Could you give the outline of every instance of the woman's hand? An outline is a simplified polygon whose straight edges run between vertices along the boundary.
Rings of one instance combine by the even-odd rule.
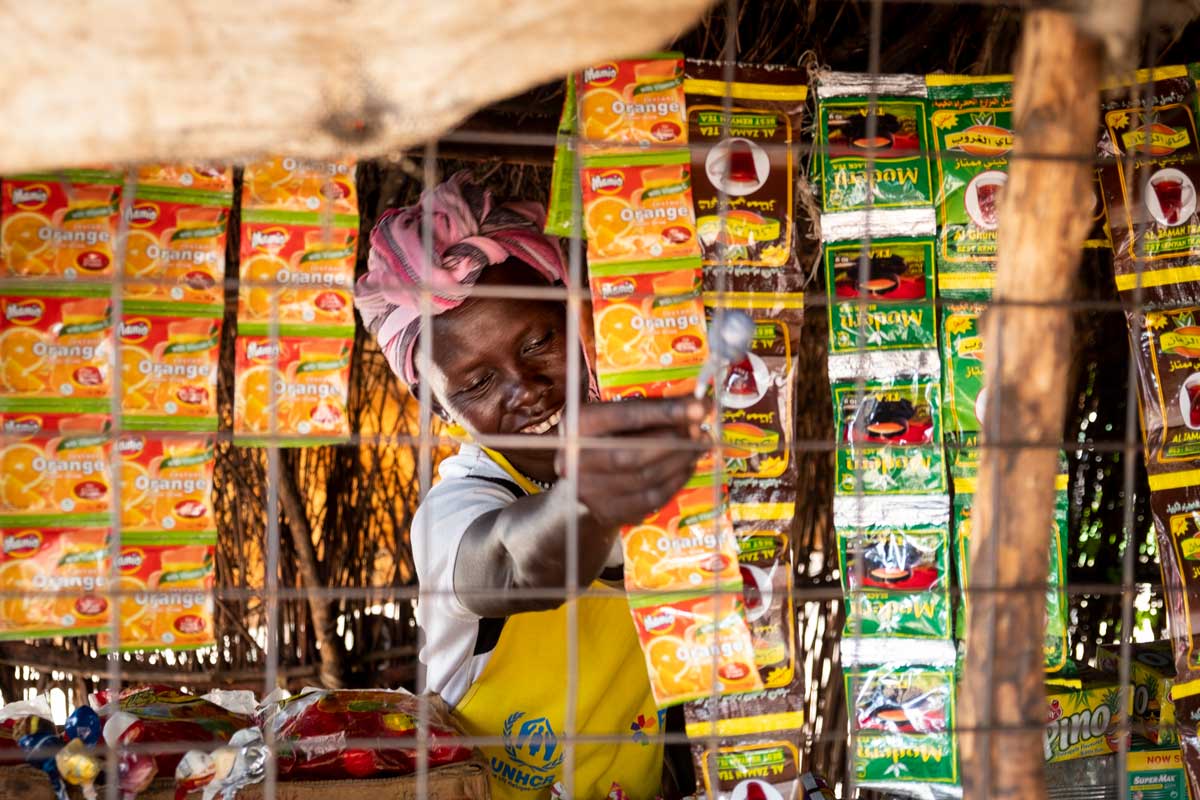
[[[585,405],[580,408],[579,436],[583,439],[602,438],[609,440],[604,447],[581,444],[578,467],[578,497],[598,523],[612,527],[637,523],[663,506],[691,477],[710,437],[703,424],[710,412],[710,402],[690,398],[637,400]],[[556,470],[560,477],[566,477],[566,453],[560,451],[556,459]],[[631,447],[614,447],[615,440],[629,440]]]

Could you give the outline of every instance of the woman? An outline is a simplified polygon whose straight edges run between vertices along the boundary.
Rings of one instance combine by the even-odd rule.
[[[419,205],[385,213],[372,233],[368,272],[356,287],[356,304],[395,372],[415,394],[418,381],[427,381],[439,415],[473,435],[520,434],[529,445],[495,450],[468,442],[440,465],[438,480],[413,519],[412,544],[421,591],[416,617],[427,639],[420,656],[427,667],[427,685],[449,703],[466,732],[503,742],[483,749],[490,767],[495,798],[541,798],[564,776],[569,693],[574,691],[573,725],[576,736],[609,736],[607,743],[576,745],[573,754],[576,798],[603,797],[617,781],[636,799],[657,794],[662,766],[662,746],[652,740],[660,725],[625,598],[597,583],[605,569],[620,566],[619,527],[642,520],[676,493],[692,474],[701,448],[685,442],[704,442],[705,403],[691,400],[659,400],[583,405],[578,412],[580,436],[677,438],[680,446],[583,449],[578,456],[578,501],[559,482],[566,470],[559,434],[566,400],[568,350],[580,344],[567,340],[565,302],[470,295],[471,286],[541,287],[566,281],[558,242],[542,233],[544,209],[533,203],[498,204],[463,173],[423,194]],[[577,586],[598,588],[574,604],[578,667],[573,682],[568,674],[567,535],[572,523],[578,530]],[[433,294],[431,329],[423,332],[416,284],[426,275]],[[431,214],[433,263],[426,263],[421,226],[424,214]],[[420,336],[430,335],[431,358],[423,359]]]

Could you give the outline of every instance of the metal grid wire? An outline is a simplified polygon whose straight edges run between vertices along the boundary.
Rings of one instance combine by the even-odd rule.
[[[997,442],[994,429],[988,447],[1031,447],[1064,449],[1070,453],[1075,478],[1071,527],[1073,534],[1086,522],[1095,525],[1098,517],[1080,508],[1085,497],[1095,505],[1105,504],[1121,516],[1116,549],[1086,552],[1073,547],[1072,556],[1077,560],[1071,576],[1085,578],[1067,582],[1068,596],[1118,613],[1099,622],[1093,615],[1086,645],[1076,636],[1072,657],[1088,656],[1098,639],[1120,633],[1120,685],[1123,699],[1130,690],[1130,661],[1135,619],[1135,602],[1158,594],[1162,589],[1153,578],[1147,579],[1146,564],[1152,568],[1153,543],[1145,517],[1145,475],[1138,456],[1142,449],[1137,423],[1137,372],[1132,358],[1122,362],[1125,331],[1115,327],[1122,305],[1113,297],[1111,278],[1100,264],[1101,278],[1083,276],[1097,284],[1087,296],[1067,304],[1054,304],[1077,316],[1085,347],[1091,347],[1080,358],[1111,358],[1116,368],[1098,367],[1095,362],[1083,365],[1081,381],[1092,380],[1092,385],[1081,393],[1081,407],[1070,412],[1073,419],[1085,419],[1074,438],[1050,442]],[[232,563],[226,553],[218,571],[220,578],[215,594],[220,609],[227,607],[245,612],[248,620],[252,606],[258,623],[249,630],[244,622],[218,617],[221,641],[215,653],[179,657],[185,684],[189,674],[218,677],[223,651],[229,652],[231,640],[242,638],[252,641],[256,654],[248,674],[241,676],[241,685],[253,685],[256,676],[263,695],[290,682],[312,680],[313,674],[296,668],[284,648],[301,639],[309,641],[315,637],[304,616],[304,604],[314,602],[345,609],[353,602],[356,614],[365,620],[371,608],[381,624],[392,626],[397,636],[408,635],[407,645],[394,649],[385,662],[407,661],[412,670],[398,673],[403,681],[417,690],[424,688],[411,637],[415,628],[411,608],[418,595],[410,560],[406,570],[394,566],[391,583],[380,585],[365,581],[360,587],[342,584],[331,574],[327,585],[316,587],[302,583],[285,560],[284,519],[289,526],[297,523],[282,493],[297,472],[316,463],[312,454],[284,452],[275,440],[260,454],[237,456],[242,466],[252,465],[248,472],[237,473],[226,424],[218,437],[223,464],[218,465],[217,504],[223,507],[221,536],[227,535],[226,524],[251,522],[243,515],[255,512],[237,509],[238,499],[247,496],[231,485],[249,477],[259,482],[255,494],[266,514],[251,529],[262,529],[260,586],[255,585],[245,564]],[[804,483],[808,480],[831,483],[830,460],[837,444],[828,435],[829,398],[820,394],[825,378],[821,339],[825,336],[819,322],[827,304],[818,282],[807,288],[805,337],[817,339],[815,354],[802,355],[798,379],[811,380],[817,388],[812,407],[797,403],[797,430],[791,455],[807,467],[800,477],[798,512],[809,515],[805,523],[822,529],[807,540],[821,543],[813,552],[796,553],[797,571],[794,591],[799,628],[800,671],[804,673],[807,715],[804,765],[826,773],[839,785],[841,796],[850,797],[856,792],[854,771],[848,754],[853,752],[853,726],[848,750],[846,744],[844,697],[833,648],[842,626],[842,593],[836,577],[836,555],[831,553],[832,520],[827,509],[823,514],[804,510],[806,497],[819,497],[827,506],[831,487]],[[434,417],[430,382],[420,382],[415,407],[393,387],[355,385],[350,392],[364,419],[371,402],[366,395],[400,397],[401,414],[392,420],[394,431],[385,430],[382,417],[372,420],[371,431],[356,429],[348,443],[324,451],[381,453],[388,447],[394,459],[399,452],[414,455],[415,494],[396,498],[408,504],[407,511],[392,512],[390,532],[398,538],[393,563],[403,562],[405,524],[410,524],[415,503],[433,486],[435,463],[453,443],[441,430]],[[398,154],[377,166],[366,165],[359,172],[383,177],[388,184],[375,195],[380,206],[395,204],[401,195],[411,200],[421,187],[433,187],[448,171],[443,151],[457,154],[494,148],[551,148],[555,141],[552,133],[472,130],[468,127],[426,145],[421,153]],[[568,794],[572,794],[574,748],[580,742],[624,743],[629,736],[624,730],[605,737],[579,736],[574,704],[577,692],[579,635],[574,599],[593,594],[595,590],[578,587],[578,519],[569,516],[565,586],[543,590],[513,590],[506,595],[511,598],[565,600],[567,604],[568,667],[565,729],[559,739],[565,749],[564,776]],[[560,442],[568,468],[559,488],[567,497],[578,497],[577,473],[581,450],[598,448],[658,448],[664,446],[693,446],[651,437],[633,439],[589,438],[579,436],[580,378],[584,366],[578,348],[568,348],[567,397]],[[581,230],[581,198],[577,192],[573,200],[576,233],[566,242],[570,279],[567,288],[534,288],[522,286],[475,286],[470,291],[471,296],[563,300],[567,305],[567,341],[580,341],[580,308],[588,301]],[[790,17],[815,13],[839,5],[838,13],[857,14],[866,32],[866,72],[884,74],[885,6],[918,7],[917,3],[887,0],[843,4],[828,0],[803,8],[801,4],[779,3],[778,10],[782,28]],[[0,655],[14,672],[2,687],[10,692],[37,686],[47,688],[67,683],[71,660],[37,660],[46,649],[0,645]],[[737,23],[747,10],[735,0],[729,0],[709,16],[713,23],[705,32],[722,31],[722,41],[715,54],[710,41],[706,55],[718,55],[727,65],[724,78],[727,86],[733,81],[733,63],[745,59],[745,43],[739,40]],[[129,178],[124,187],[110,298],[115,321],[122,319],[125,243],[137,179]],[[113,693],[153,673],[127,655],[108,658],[103,681]],[[122,434],[120,338],[114,325],[110,368],[113,384],[111,408],[114,440]],[[430,709],[422,702],[418,738],[417,794],[424,797],[428,781]],[[118,759],[122,752],[179,752],[196,748],[194,743],[144,745],[106,749],[108,775],[116,775]],[[359,370],[369,363],[377,374],[382,362],[372,343],[365,343],[361,329],[356,343],[353,380],[361,382]],[[109,519],[112,528],[110,586],[118,586],[121,520],[120,504],[114,504]],[[475,436],[478,443],[505,450],[542,447],[527,436]],[[1140,67],[1154,67],[1163,48],[1157,28],[1147,23]],[[983,3],[996,25],[1013,30],[1021,17],[1016,10]],[[1124,415],[1108,437],[1094,436],[1090,427],[1102,412]],[[531,192],[544,192],[545,169],[528,169],[518,175],[518,183]],[[343,614],[334,641],[342,643],[365,629]],[[423,331],[430,331],[433,312],[430,292],[423,286],[419,292]],[[114,450],[111,465],[112,497],[122,496],[120,455]],[[237,217],[236,212],[230,222],[228,275],[235,275]],[[1113,559],[1120,552],[1120,566],[1112,580],[1103,580],[1103,569],[1094,569],[1097,560]],[[279,423],[275,384],[270,385],[270,438],[275,439]],[[273,293],[269,340],[279,342],[278,296]],[[264,789],[266,798],[275,798],[277,778],[273,759],[269,764]],[[115,643],[120,640],[120,602],[114,602],[110,632]],[[504,745],[504,737],[468,737],[465,744],[477,746]],[[432,252],[432,219],[427,205],[423,237],[427,252]],[[418,342],[423,360],[432,361],[432,335],[423,335]],[[227,316],[222,361],[227,367],[233,328]],[[314,533],[327,536],[337,527],[338,520],[324,517]],[[230,390],[228,369],[222,376],[223,414],[228,414]],[[81,690],[89,681],[81,675],[70,686],[75,703],[82,703]],[[860,264],[860,279],[868,276],[870,239],[866,239]],[[667,744],[686,745],[690,742],[681,732],[660,734]],[[806,158],[816,157],[820,148],[807,141],[796,145]],[[364,196],[361,233],[365,235],[373,221]],[[1163,623],[1161,613],[1148,614],[1154,634],[1161,634]],[[1083,332],[1086,327],[1102,323],[1111,330],[1104,336]],[[1001,486],[997,483],[989,487],[996,508],[1002,508]],[[1085,480],[1117,492],[1101,498],[1095,488],[1081,486]],[[944,15],[943,7],[958,5],[940,2],[927,4],[932,15]],[[106,800],[118,800],[118,786],[114,780],[106,786]],[[1076,634],[1089,625],[1077,610],[1073,614]],[[866,396],[866,376],[859,372],[858,402]],[[236,297],[237,281],[231,277],[226,283],[226,297]],[[728,126],[732,97],[726,90],[724,124]],[[1118,763],[1123,775],[1126,744],[1122,737]],[[868,138],[874,136],[877,117],[868,115]],[[72,655],[97,657],[90,644]],[[983,753],[992,728],[986,725],[981,729]],[[360,268],[365,259],[366,235],[360,237]],[[411,531],[410,537],[438,535],[435,530]],[[875,152],[868,151],[866,173],[871,176]],[[1140,280],[1133,307],[1143,308]],[[310,648],[301,649],[311,662],[321,656]],[[1103,394],[1102,405],[1089,404],[1088,398]],[[223,579],[240,570],[238,585]],[[1111,533],[1099,542],[1104,548],[1114,543]],[[156,657],[160,670],[175,662]],[[1161,610],[1161,599],[1149,601],[1151,610]],[[1029,592],[1045,592],[1045,585],[1030,585]],[[805,647],[821,654],[821,662],[811,658]],[[357,661],[360,654],[369,659],[370,653],[351,648]],[[1005,353],[997,350],[988,354],[1001,362]],[[1035,159],[1051,157],[1035,153],[1018,156]],[[721,228],[725,228],[725,205],[721,202]],[[859,295],[860,312],[866,309],[867,298]],[[377,636],[371,644],[382,648],[385,639]],[[377,743],[370,740],[346,745],[370,746]],[[1123,800],[1126,792],[1123,780],[1117,782]],[[1115,386],[1100,386],[1095,381],[1115,381]],[[1119,482],[1111,477],[1111,471],[1120,469]],[[983,709],[983,719],[992,717],[992,709]],[[920,32],[904,31],[904,37],[920,36]],[[850,66],[863,67],[861,59],[853,59]],[[1084,261],[1084,273],[1096,263]],[[870,99],[872,106],[878,101],[873,90]],[[120,591],[112,590],[112,598],[120,599]],[[718,443],[716,463],[722,463]],[[368,477],[378,479],[380,472],[372,472]],[[1138,257],[1139,273],[1145,263]],[[724,280],[724,270],[717,271],[720,280]],[[723,306],[717,302],[717,317]]]

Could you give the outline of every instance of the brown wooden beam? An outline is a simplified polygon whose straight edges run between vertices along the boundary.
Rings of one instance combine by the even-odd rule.
[[[1074,288],[1082,244],[1089,226],[1090,160],[1097,134],[1102,48],[1097,39],[1083,32],[1074,14],[1038,9],[1027,13],[1014,72],[1014,149],[1001,213],[994,307],[985,315],[986,384],[989,390],[970,553],[971,590],[967,653],[960,718],[965,800],[1038,800],[1045,796],[1042,742],[1046,703],[1043,682],[1043,623],[1058,452],[1062,434],[1071,352],[1071,313],[1048,304],[1070,300]]]

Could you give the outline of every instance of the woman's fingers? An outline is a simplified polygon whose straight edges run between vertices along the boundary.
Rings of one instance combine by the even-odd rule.
[[[701,424],[708,415],[711,405],[710,401],[688,398],[665,399],[631,400],[618,403],[605,403],[588,405],[581,408],[580,425],[580,435],[592,437],[643,432],[653,429],[667,429],[675,431],[681,436],[698,437]]]
[[[594,471],[613,472],[636,470],[647,464],[662,460],[677,453],[683,453],[695,458],[708,449],[707,441],[682,436],[675,430],[658,428],[646,430],[639,435],[614,438],[607,447],[582,447],[579,454],[580,475],[585,476]],[[556,473],[561,476],[566,476],[566,450],[558,450],[555,462]]]
[[[595,469],[581,472],[581,483],[588,491],[615,494],[625,494],[640,488],[658,485],[679,475],[683,475],[685,480],[694,473],[696,463],[702,453],[696,451],[674,451],[663,453],[660,457],[640,462],[627,468],[614,470],[604,469]]]

